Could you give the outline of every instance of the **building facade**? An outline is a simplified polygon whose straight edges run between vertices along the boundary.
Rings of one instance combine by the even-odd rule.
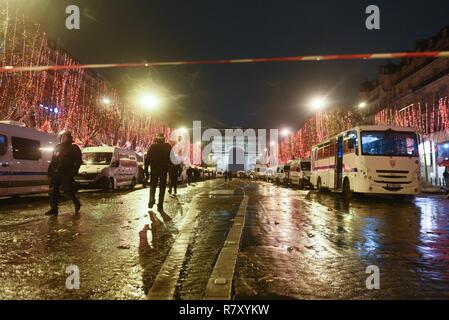
[[[367,122],[374,123],[376,114],[385,108],[394,110],[396,115],[407,117],[407,111],[411,115],[425,120],[420,122],[420,131],[423,137],[423,142],[421,146],[421,157],[423,179],[433,184],[444,184],[442,177],[446,167],[449,167],[449,134],[447,126],[447,110],[449,91],[449,59],[413,58],[407,58],[396,64],[390,62],[380,67],[377,79],[363,82],[359,89],[359,99],[368,105],[364,111]],[[431,38],[416,41],[414,50],[418,52],[427,51],[449,51],[449,26],[446,26]],[[413,107],[413,113],[409,109]]]

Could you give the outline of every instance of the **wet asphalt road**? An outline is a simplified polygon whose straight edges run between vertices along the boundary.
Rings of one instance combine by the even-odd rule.
[[[62,203],[60,217],[50,218],[42,215],[48,209],[46,196],[29,196],[16,199],[0,199],[0,299],[146,299],[188,215],[193,200],[198,211],[193,220],[192,233],[184,257],[180,260],[174,299],[201,299],[239,207],[244,192],[248,197],[246,218],[236,264],[232,299],[377,299],[449,298],[449,200],[425,196],[402,200],[377,197],[356,198],[348,206],[339,196],[284,188],[267,183],[234,179],[226,184],[223,180],[201,182],[195,186],[181,188],[177,197],[166,196],[165,214],[147,211],[148,189],[139,189],[108,194],[92,191],[80,193],[83,206],[80,215],[73,215],[71,203]],[[68,265],[77,265],[80,271],[80,290],[68,290],[65,286],[66,277],[65,270]],[[377,265],[380,271],[380,290],[368,290],[364,282],[368,276],[365,271],[369,265]]]

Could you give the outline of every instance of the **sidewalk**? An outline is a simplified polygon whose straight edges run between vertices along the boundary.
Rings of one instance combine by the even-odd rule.
[[[444,199],[445,198],[449,198],[449,190],[444,187],[434,186],[426,186],[421,188],[421,192],[420,196],[431,196]]]

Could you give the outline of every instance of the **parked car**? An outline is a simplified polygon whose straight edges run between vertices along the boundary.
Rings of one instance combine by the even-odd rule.
[[[296,186],[302,189],[310,186],[311,168],[311,159],[295,159],[290,164],[289,178],[289,182],[292,186]]]
[[[284,165],[284,173],[282,177],[282,184],[287,187],[290,180],[290,173],[292,160],[291,160],[285,164]]]
[[[76,184],[82,189],[100,188],[106,191],[112,191],[119,188],[126,187],[133,189],[137,183],[138,179],[139,171],[136,154],[132,151],[115,147],[103,146],[101,147],[89,147],[82,150],[83,163],[79,170],[78,174],[75,178]]]
[[[237,177],[240,178],[245,178],[246,176],[246,172],[244,171],[237,171]]]
[[[51,160],[54,147],[58,144],[58,135],[45,133],[34,129],[28,128],[23,124],[15,121],[0,121],[0,196],[15,196],[25,194],[49,192],[49,184],[47,174],[49,164]]]
[[[277,171],[277,167],[279,166],[274,166],[267,169],[267,176],[266,178],[268,182],[274,182],[276,181]]]
[[[254,179],[257,180],[266,180],[267,174],[268,165],[264,164],[256,164],[254,175]]]
[[[290,162],[287,163],[279,165],[277,169],[276,179],[276,183],[278,184],[282,184],[286,186],[288,185],[289,179],[290,166]]]

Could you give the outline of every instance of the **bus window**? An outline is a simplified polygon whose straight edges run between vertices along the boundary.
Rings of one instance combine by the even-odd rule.
[[[328,144],[324,149],[324,150],[323,154],[324,153],[323,157],[324,155],[324,158],[328,158],[330,155],[330,147]]]
[[[351,131],[345,136],[347,137],[344,141],[343,150],[345,155],[346,154],[354,153],[358,154],[358,146],[357,133],[353,131]]]
[[[344,139],[343,146],[343,152],[344,154],[348,154],[353,153],[354,149],[353,148],[353,144],[349,141],[351,141],[350,139],[346,139],[345,141]]]
[[[330,146],[330,157],[335,157],[336,151],[336,143],[335,141],[331,141]]]
[[[362,147],[362,155],[388,156],[399,156],[418,157],[418,143],[416,134],[412,132],[401,132],[390,130],[388,131],[365,131],[361,133]]]
[[[324,158],[324,150],[325,149],[321,148],[319,149],[318,150],[318,160],[320,160]]]

